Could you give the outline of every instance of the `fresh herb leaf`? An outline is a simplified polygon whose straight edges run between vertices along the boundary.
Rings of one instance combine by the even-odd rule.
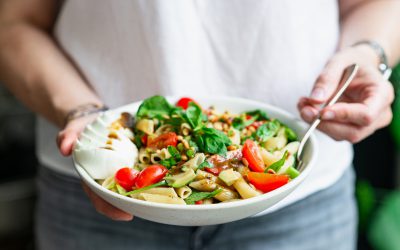
[[[253,117],[247,120],[245,116],[241,116],[239,117],[235,117],[232,122],[232,126],[236,129],[238,130],[242,130],[256,121],[258,117],[256,116]]]
[[[202,169],[206,167],[210,168],[214,167],[213,166],[210,162],[206,161],[202,162],[197,168],[198,169]]]
[[[231,142],[227,135],[220,131],[213,128],[201,127],[200,129],[194,130],[194,131],[193,135],[196,143],[200,149],[202,151],[207,153],[225,155],[227,151],[227,146],[231,145]]]
[[[244,113],[247,115],[251,115],[249,116],[257,117],[257,121],[265,120],[269,120],[269,118],[265,111],[264,111],[257,109],[258,110],[248,111]]]
[[[137,112],[136,117],[140,119],[145,117],[148,118],[157,118],[161,120],[165,119],[164,115],[165,116],[169,116],[173,108],[163,96],[159,96],[157,95],[152,97],[151,97],[144,100],[142,104],[140,106]]]
[[[153,188],[161,186],[166,186],[167,184],[168,183],[164,180],[163,180],[159,182],[142,188],[134,190],[129,192],[124,193],[122,194],[126,196],[139,193],[150,189]]]
[[[285,133],[287,138],[289,142],[296,141],[298,140],[298,137],[296,133],[290,128],[285,125],[284,124],[285,128]]]
[[[257,139],[260,141],[265,141],[274,136],[278,131],[280,127],[280,125],[279,121],[275,120],[269,122],[267,122],[260,126],[257,130],[255,134]]]
[[[212,198],[216,195],[220,193],[223,190],[221,189],[217,189],[211,192],[199,192],[193,191],[191,195],[187,198],[185,200],[186,204],[190,205],[195,204],[196,201],[200,201],[200,200]]]
[[[197,128],[197,127],[201,126],[202,118],[202,111],[200,107],[196,104],[194,102],[190,102],[187,109],[186,110],[186,117],[188,122],[193,129]]]
[[[276,172],[278,172],[281,167],[283,166],[288,155],[288,151],[285,151],[285,152],[281,159],[275,162],[268,167],[264,172],[268,172],[268,169],[271,169],[275,171]]]
[[[181,157],[180,153],[177,148],[172,146],[168,146],[168,151],[171,155],[171,157],[166,159],[161,160],[160,163],[162,165],[169,169],[170,168],[175,165],[179,162],[181,161]]]

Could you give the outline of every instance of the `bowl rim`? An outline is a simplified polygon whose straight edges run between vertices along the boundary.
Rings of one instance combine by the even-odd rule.
[[[129,203],[133,205],[138,205],[148,207],[181,210],[190,210],[194,211],[205,210],[215,210],[227,208],[241,207],[242,206],[260,202],[264,200],[267,200],[273,197],[277,197],[281,194],[289,191],[293,191],[310,173],[318,157],[319,150],[317,146],[319,144],[314,133],[310,137],[308,142],[312,149],[313,153],[310,158],[310,160],[299,176],[292,180],[288,183],[274,190],[252,198],[237,200],[231,202],[211,204],[205,204],[200,206],[176,204],[167,204],[141,200],[121,195],[105,188],[95,181],[79,163],[75,159],[74,154],[72,154],[74,166],[79,175],[83,181],[87,182],[97,190],[112,197]],[[307,127],[306,123],[297,118],[292,114],[285,110],[270,104],[238,97],[220,96],[198,96],[192,95],[191,97],[196,98],[196,100],[206,99],[212,102],[213,100],[235,102],[239,104],[242,103],[258,106],[262,109],[267,111],[272,111],[281,115],[287,119],[291,119],[297,123],[299,127]],[[133,106],[137,106],[141,104],[143,100],[141,100],[104,112],[107,113],[118,113],[125,112]],[[168,101],[176,100],[183,96],[165,96]],[[271,206],[275,206],[278,202]]]

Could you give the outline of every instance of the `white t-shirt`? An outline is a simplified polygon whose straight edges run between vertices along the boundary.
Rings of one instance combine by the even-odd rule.
[[[108,106],[115,107],[145,98],[155,94],[185,96],[195,95],[219,95],[244,97],[269,103],[285,109],[298,116],[296,105],[300,97],[308,95],[317,76],[336,48],[339,35],[338,8],[336,0],[306,0],[302,1],[282,0],[278,1],[212,0],[185,0],[165,1],[145,0],[141,1],[79,0],[66,0],[55,29],[55,35],[60,45],[74,61],[94,89]],[[337,142],[318,132],[320,153],[317,165],[305,182],[289,196],[270,210],[275,210],[331,185],[340,178],[346,168],[351,165],[352,153],[351,145],[345,142]],[[46,121],[39,119],[38,126],[38,155],[41,163],[57,171],[70,175],[76,175],[71,159],[60,156],[55,143],[57,129]]]

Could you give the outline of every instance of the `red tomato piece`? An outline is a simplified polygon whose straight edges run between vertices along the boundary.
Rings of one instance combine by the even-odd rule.
[[[220,167],[212,167],[214,168],[205,167],[205,170],[210,173],[214,175],[218,176],[221,171],[222,171],[224,170]]]
[[[200,106],[197,102],[192,99],[188,97],[184,97],[180,99],[176,104],[176,106],[181,107],[185,110],[188,108],[190,102],[193,102],[200,107]]]
[[[148,135],[146,134],[142,136],[141,139],[142,144],[145,146],[147,145]]]
[[[176,133],[172,132],[169,132],[162,134],[155,138],[149,137],[147,137],[147,145],[148,147],[160,149],[165,148],[169,146],[176,146],[178,142]]]
[[[150,165],[141,171],[138,176],[135,184],[137,188],[142,188],[156,183],[162,180],[165,176],[168,170],[164,166],[160,165]]]
[[[139,171],[136,170],[131,168],[126,167],[118,170],[115,176],[115,179],[118,184],[126,190],[128,191],[132,190],[133,186],[135,186],[135,183],[137,178],[139,174]]]
[[[266,173],[249,172],[247,176],[250,183],[254,185],[257,189],[265,193],[276,189],[288,183],[289,179],[290,178],[286,175],[281,175]]]
[[[265,123],[265,121],[256,121],[254,122],[250,125],[245,128],[248,128],[252,126],[256,129],[258,129],[261,125]]]
[[[264,162],[262,158],[258,147],[255,143],[255,142],[249,139],[247,139],[244,144],[242,151],[243,156],[247,161],[251,170],[257,172],[264,172],[265,166]]]
[[[203,200],[198,200],[200,201],[195,201],[196,206],[197,205],[199,205],[203,204]]]

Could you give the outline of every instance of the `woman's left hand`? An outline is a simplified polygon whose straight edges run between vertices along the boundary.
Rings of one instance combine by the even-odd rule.
[[[336,140],[345,140],[356,143],[362,140],[373,133],[378,129],[387,126],[390,122],[392,118],[391,104],[394,99],[394,91],[391,83],[384,78],[377,68],[377,57],[372,50],[365,45],[361,45],[348,48],[337,53],[331,58],[319,76],[314,86],[310,96],[301,98],[298,104],[298,108],[303,119],[310,123],[320,114],[322,119],[318,128]],[[335,94],[337,88],[341,77],[345,68],[354,63],[358,63],[360,68],[356,76],[337,103],[321,110],[317,107],[325,102]]]

